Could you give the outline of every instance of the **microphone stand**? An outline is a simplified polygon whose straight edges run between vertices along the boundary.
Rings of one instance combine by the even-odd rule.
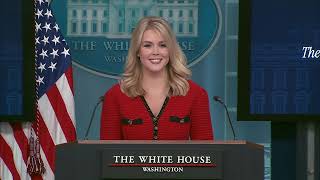
[[[84,140],[88,140],[88,134],[91,127],[91,125],[93,121],[95,113],[96,110],[99,104],[104,101],[104,96],[100,96],[102,97],[99,97],[99,101],[97,102],[91,115],[91,116],[88,128],[87,129],[85,135]]]
[[[223,107],[224,107],[227,114],[229,124],[232,130],[233,138],[233,140],[236,140],[235,132],[230,118],[229,112],[226,105],[219,96],[214,96],[214,97],[213,99],[223,105]]]

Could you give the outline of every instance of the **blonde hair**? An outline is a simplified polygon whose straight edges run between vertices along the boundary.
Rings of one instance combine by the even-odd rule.
[[[187,62],[186,57],[177,42],[176,37],[174,33],[171,29],[169,25],[163,18],[150,16],[141,19],[138,23],[132,34],[127,60],[125,66],[124,72],[120,81],[120,86],[123,93],[130,97],[134,97],[144,95],[145,91],[142,87],[141,80],[142,82],[142,65],[139,59],[138,55],[141,44],[143,33],[147,30],[154,30],[160,33],[161,37],[162,35],[165,40],[167,46],[170,51],[169,54],[169,62],[166,67],[168,74],[168,81],[170,89],[169,95],[172,96],[186,95],[189,89],[189,84],[187,80],[191,75],[191,71],[187,67]]]

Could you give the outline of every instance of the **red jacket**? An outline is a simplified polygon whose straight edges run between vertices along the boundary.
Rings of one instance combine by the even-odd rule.
[[[143,97],[139,97],[131,98],[121,92],[119,84],[114,85],[110,90],[106,92],[102,110],[100,132],[100,139],[117,140],[186,140],[190,139],[195,140],[213,140],[213,132],[210,115],[208,96],[205,90],[193,82],[189,81],[190,88],[186,96],[173,96],[167,98],[158,116],[159,117],[154,117]]]

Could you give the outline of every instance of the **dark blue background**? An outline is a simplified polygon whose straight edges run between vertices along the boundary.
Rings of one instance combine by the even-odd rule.
[[[295,0],[281,0],[283,1],[273,0],[266,1],[254,0],[251,5],[251,76],[251,89],[250,112],[256,114],[320,114],[320,85],[319,81],[320,73],[320,58],[309,58],[303,59],[303,46],[312,46],[314,50],[320,49],[320,0],[314,0],[301,1]]]
[[[0,90],[0,115],[22,115],[22,95],[23,89],[22,83],[23,60],[22,53],[23,49],[22,44],[22,25],[21,10],[22,0],[12,0],[1,3],[0,10],[1,25],[0,32],[0,83],[1,81]]]

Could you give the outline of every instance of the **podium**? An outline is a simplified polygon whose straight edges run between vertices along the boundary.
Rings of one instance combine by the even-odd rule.
[[[56,158],[55,179],[59,180],[72,179],[82,180],[109,179],[210,179],[233,180],[264,180],[264,150],[263,146],[245,141],[147,141],[107,140],[103,141],[95,140],[84,140],[71,143],[57,145],[56,150]]]

